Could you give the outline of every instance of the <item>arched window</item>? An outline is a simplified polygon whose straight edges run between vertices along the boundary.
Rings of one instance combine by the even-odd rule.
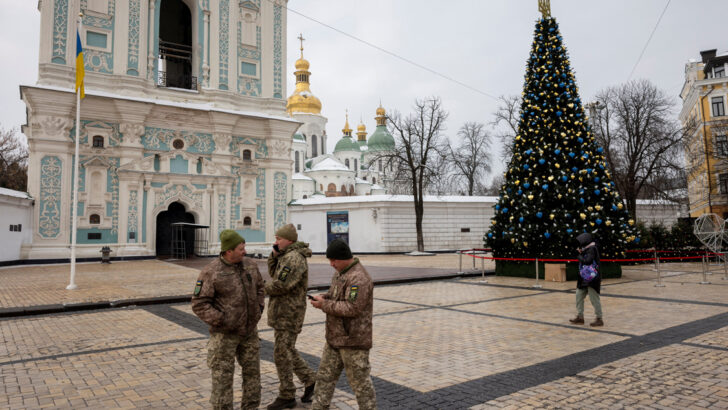
[[[318,156],[318,154],[317,139],[315,135],[312,138],[312,157],[314,157]]]
[[[380,160],[382,159],[378,160],[378,168],[379,172],[382,172],[382,160]]]
[[[91,214],[89,218],[89,223],[92,224],[100,224],[100,216],[97,214]]]
[[[340,192],[344,194],[346,194],[347,190],[346,191],[346,186],[342,184],[341,186],[341,190]]]
[[[350,168],[350,164],[349,159],[345,159],[345,166],[348,168]]]
[[[97,136],[93,136],[92,143],[93,148],[103,148],[104,146],[104,138],[103,136],[95,135]]]
[[[357,171],[358,171],[358,160],[356,159],[354,159],[354,170]]]
[[[307,199],[307,195],[303,195],[302,199]]]
[[[334,183],[330,183],[327,188],[327,192],[336,192],[336,187]]]
[[[350,185],[349,188],[349,195],[352,196],[355,194],[354,186],[352,185]]]
[[[246,161],[251,161],[252,157],[251,151],[247,149],[243,151],[243,160]]]
[[[295,171],[296,173],[300,172],[300,166],[299,151],[295,151]]]
[[[376,184],[376,177],[373,177],[373,182],[372,180],[373,184]]]
[[[250,226],[252,225],[252,221],[250,217],[249,216],[245,216],[243,220],[243,225],[246,226]]]
[[[163,0],[160,5],[159,36],[158,85],[164,87],[173,87],[187,89],[197,89],[196,78],[192,76],[193,57],[192,28],[191,10],[182,0]]]

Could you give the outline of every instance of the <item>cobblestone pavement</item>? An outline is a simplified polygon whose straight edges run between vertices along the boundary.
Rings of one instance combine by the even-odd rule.
[[[574,315],[574,283],[540,283],[543,288],[534,288],[534,279],[487,276],[487,284],[477,277],[375,286],[374,348],[371,353],[372,373],[380,409],[599,408],[700,409],[728,408],[728,283],[719,272],[705,277],[712,284],[702,284],[699,264],[662,265],[664,287],[655,287],[655,272],[648,266],[626,268],[623,278],[603,281],[602,293],[606,327],[572,326],[566,320]],[[193,315],[187,303],[104,309],[0,319],[0,408],[207,408],[210,389],[209,371],[205,363],[207,327]],[[188,294],[198,271],[158,261],[79,265],[78,291],[67,292],[68,265],[0,269],[0,307],[162,296]],[[309,364],[317,368],[324,343],[324,314],[310,307],[297,346]],[[263,321],[260,325],[263,393],[263,407],[276,397],[278,381],[272,360],[273,332]],[[343,375],[338,384],[332,408],[356,409],[356,401]],[[409,259],[393,257],[380,263],[395,273]],[[240,399],[240,378],[235,376],[236,400]],[[587,320],[592,314],[591,306],[586,303]]]

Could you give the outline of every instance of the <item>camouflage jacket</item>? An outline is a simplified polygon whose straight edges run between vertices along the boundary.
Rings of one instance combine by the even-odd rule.
[[[300,333],[304,319],[307,301],[306,296],[308,284],[308,264],[306,259],[313,255],[306,242],[294,242],[275,257],[272,252],[268,259],[268,271],[272,280],[265,285],[265,293],[269,296],[268,319],[268,325],[278,330],[285,330]]]
[[[341,272],[334,275],[329,292],[325,294],[321,309],[327,314],[326,323],[326,340],[333,348],[371,349],[372,345],[373,283],[368,273],[356,257],[353,263]]]
[[[221,333],[235,334],[243,336],[250,334],[256,327],[261,316],[264,305],[264,283],[256,263],[250,258],[244,258],[241,263],[231,264],[218,257],[206,266],[200,273],[197,281],[192,299],[192,310],[201,319],[210,326],[210,333],[216,332]]]

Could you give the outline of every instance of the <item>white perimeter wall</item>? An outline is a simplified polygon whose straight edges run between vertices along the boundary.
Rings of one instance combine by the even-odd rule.
[[[300,227],[299,240],[309,243],[313,252],[324,252],[327,246],[326,211],[349,211],[349,243],[353,252],[407,252],[416,250],[416,234],[414,208],[411,196],[395,195],[373,195],[371,196],[314,198],[295,201],[289,208],[290,222]],[[497,197],[451,197],[425,197],[423,228],[424,244],[427,251],[479,248],[484,246],[482,238],[489,228],[494,213],[493,209]],[[648,225],[654,222],[669,228],[676,222],[682,210],[678,204],[656,204],[649,201],[639,201],[637,207],[638,220],[643,221]],[[470,232],[462,232],[462,228],[469,228]]]
[[[33,227],[31,225],[33,209],[31,199],[27,199],[8,196],[0,195],[0,261],[14,261],[20,259],[20,249],[22,244],[30,244],[32,240]],[[21,232],[10,232],[10,225],[17,224],[22,224]]]

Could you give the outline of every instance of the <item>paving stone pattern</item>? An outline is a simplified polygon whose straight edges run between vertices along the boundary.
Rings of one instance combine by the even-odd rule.
[[[600,408],[699,409],[728,408],[728,282],[716,274],[708,276],[712,284],[703,286],[698,264],[676,264],[665,270],[664,287],[655,287],[655,272],[644,266],[625,270],[624,278],[604,281],[602,295],[606,327],[573,326],[566,320],[574,315],[574,283],[541,283],[542,288],[533,288],[534,280],[488,276],[486,284],[477,277],[375,286],[374,346],[371,352],[372,374],[380,409]],[[210,378],[206,360],[207,327],[180,303],[1,318],[0,332],[0,408],[20,409],[51,408],[209,408]],[[45,274],[34,267],[0,269],[0,280],[14,284],[0,290],[0,308],[185,294],[197,270],[157,261],[112,264],[104,272],[91,265],[80,269],[78,294],[63,290],[68,266],[46,267]],[[309,306],[297,346],[310,365],[317,368],[324,343],[325,315]],[[278,382],[272,361],[273,332],[262,320],[260,324],[263,407],[277,396]],[[331,407],[342,409],[356,408],[356,400],[342,374]],[[392,256],[391,266],[378,266],[394,273],[408,262]],[[241,399],[239,369],[235,379],[235,398]],[[594,314],[586,302],[587,321]]]

